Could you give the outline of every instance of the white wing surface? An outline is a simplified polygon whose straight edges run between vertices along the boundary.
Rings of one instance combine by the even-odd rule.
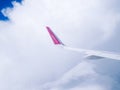
[[[53,32],[50,28],[50,27],[47,26],[46,28],[48,31],[50,35],[50,36],[52,39],[55,45],[60,45],[65,49],[67,50],[79,52],[85,54],[85,58],[90,59],[100,59],[107,58],[116,60],[120,60],[120,54],[110,52],[104,51],[91,50],[83,49],[69,47],[63,44],[59,38],[58,40],[58,38]]]

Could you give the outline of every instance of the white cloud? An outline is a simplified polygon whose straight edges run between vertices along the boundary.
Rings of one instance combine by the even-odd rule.
[[[58,88],[54,90],[56,90],[62,87],[62,90],[64,90],[64,84],[69,85],[72,79],[76,79],[78,77],[84,82],[85,80],[85,87],[78,83],[78,85],[68,90],[79,89],[85,90],[89,88],[93,90],[97,89],[102,90],[109,89],[104,86],[110,86],[112,80],[108,79],[106,80],[105,85],[98,83],[99,81],[98,77],[103,77],[95,71],[93,67],[94,65],[88,62],[82,63],[75,69],[73,67],[82,60],[80,55],[76,53],[63,50],[54,46],[51,41],[45,29],[46,24],[47,25],[51,26],[56,33],[62,40],[66,44],[73,46],[88,48],[94,48],[98,44],[102,43],[110,38],[114,32],[114,29],[119,21],[119,13],[111,9],[112,7],[108,8],[109,4],[106,3],[109,1],[104,2],[101,0],[74,0],[68,1],[62,0],[58,1],[54,0],[53,1],[47,0],[24,0],[22,7],[18,4],[14,3],[15,7],[13,10],[8,9],[3,11],[5,15],[9,16],[11,21],[4,23],[0,21],[0,44],[1,42],[0,59],[1,66],[0,73],[1,71],[0,78],[0,89],[5,90],[32,90],[41,88],[42,85],[47,87],[46,83],[55,81],[55,83],[50,84],[50,88]],[[96,77],[92,85],[88,85],[93,81],[94,76]],[[61,80],[57,78],[63,77]],[[68,72],[66,71],[71,70]]]
[[[96,66],[93,64],[86,61],[82,61],[82,62],[73,68],[69,71],[67,72],[60,78],[56,81],[47,83],[47,84],[41,86],[41,89],[44,90],[112,90],[111,87],[112,89],[111,85],[114,83],[115,83],[113,79],[111,77],[104,75],[104,76],[98,73],[96,73],[95,68]]]
[[[28,27],[32,24],[32,28],[34,24],[34,26],[37,30],[40,27],[45,27],[43,26],[50,25],[55,30],[61,31],[59,33],[63,35],[63,40],[65,40],[68,44],[75,45],[83,46],[84,47],[88,42],[89,40],[91,46],[98,44],[98,40],[99,38],[99,42],[109,38],[113,32],[114,29],[117,22],[118,22],[119,14],[109,9],[112,9],[106,7],[108,6],[105,1],[96,0],[92,0],[90,1],[86,0],[82,1],[83,0],[77,1],[79,0],[73,1],[75,0],[67,1],[62,1],[64,0],[59,1],[53,0],[52,2],[49,0],[40,1],[36,0],[32,1],[34,0],[28,1],[27,0],[23,3],[23,7],[18,7],[9,15],[11,18],[13,22],[20,24],[23,26]],[[70,35],[67,33],[73,33],[74,38]],[[79,38],[79,44],[77,40],[75,39]],[[98,38],[96,39],[94,39],[96,37]],[[86,47],[88,47],[87,44]],[[69,43],[68,41],[69,39]]]

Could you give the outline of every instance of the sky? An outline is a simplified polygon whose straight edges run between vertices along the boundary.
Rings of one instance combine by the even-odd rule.
[[[15,1],[19,3],[23,2],[21,1],[23,0],[0,0],[0,20],[2,20],[6,21],[10,19],[6,16],[5,17],[1,11],[3,10],[1,9],[12,8],[13,8],[13,6],[12,2]]]
[[[0,17],[0,89],[3,90],[120,90],[120,69],[119,71],[120,65],[120,61],[108,59],[96,60],[90,60],[84,59],[84,55],[80,53],[65,50],[53,44],[45,27],[49,25],[56,34],[62,41],[65,44],[72,47],[89,49],[98,50],[110,51],[111,52],[120,53],[119,41],[120,37],[119,35],[120,21],[119,0],[58,0],[25,0],[21,2],[21,0],[16,1],[12,1],[8,0],[4,1],[0,0],[0,8],[1,12]]]

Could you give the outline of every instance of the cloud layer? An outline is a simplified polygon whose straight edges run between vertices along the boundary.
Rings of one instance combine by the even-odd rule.
[[[101,75],[100,73],[96,71],[96,67],[99,71],[99,67],[97,65],[99,64],[88,61],[82,61],[82,56],[78,53],[66,51],[56,47],[53,45],[45,29],[45,25],[51,26],[53,30],[61,39],[65,44],[78,47],[85,48],[94,48],[108,40],[110,40],[115,33],[115,29],[119,21],[119,11],[118,13],[111,3],[114,1],[102,0],[74,0],[68,1],[62,0],[58,1],[54,0],[52,2],[49,0],[25,0],[22,5],[22,6],[14,2],[15,7],[13,10],[9,9],[3,10],[3,13],[8,16],[11,20],[8,22],[0,22],[0,43],[1,41],[0,60],[1,66],[0,73],[0,89],[5,90],[39,90],[43,89],[48,90],[111,90],[114,82],[116,82],[110,77],[105,75]]]

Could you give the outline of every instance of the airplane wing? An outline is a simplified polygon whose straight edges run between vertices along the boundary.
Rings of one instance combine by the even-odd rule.
[[[85,54],[85,58],[88,59],[101,59],[105,58],[117,60],[120,60],[120,54],[110,52],[104,51],[91,50],[83,49],[69,47],[62,43],[62,42],[54,33],[50,28],[51,27],[46,26],[46,30],[47,29],[49,33],[51,38],[52,38],[53,42],[55,45],[59,45],[63,47],[65,49],[78,52]]]

